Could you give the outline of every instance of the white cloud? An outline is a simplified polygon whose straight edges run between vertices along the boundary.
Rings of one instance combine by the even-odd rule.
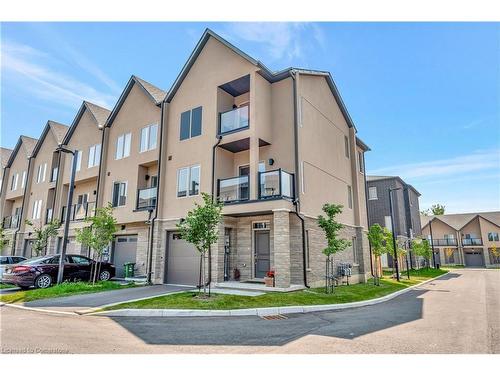
[[[47,54],[30,46],[13,42],[2,42],[2,71],[4,78],[12,82],[16,85],[17,90],[23,90],[44,100],[55,102],[62,105],[74,108],[81,104],[81,100],[88,100],[104,106],[111,107],[115,100],[115,96],[101,91],[89,85],[49,67],[55,64]]]

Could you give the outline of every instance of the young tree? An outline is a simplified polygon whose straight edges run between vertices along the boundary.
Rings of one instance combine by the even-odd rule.
[[[187,217],[176,226],[180,230],[182,238],[195,246],[200,253],[201,260],[200,265],[200,273],[201,277],[200,284],[203,285],[203,292],[206,296],[205,267],[205,257],[211,246],[218,241],[218,227],[221,217],[223,203],[216,200],[214,201],[209,194],[202,193],[203,205],[196,203],[194,209],[188,212]],[[211,263],[211,258],[207,260]]]
[[[388,230],[386,228],[382,228],[379,224],[374,224],[369,228],[368,237],[372,252],[375,258],[375,266],[374,285],[380,285],[380,257],[384,254],[388,252],[387,242],[387,234]],[[392,240],[388,242],[392,244]]]
[[[445,212],[445,206],[440,204],[433,204],[430,209],[433,215],[443,215]]]
[[[416,238],[412,240],[412,248],[415,254],[422,257],[426,260],[426,265],[429,269],[430,259],[432,256],[432,250],[428,240],[421,238]]]
[[[53,220],[44,226],[36,226],[29,220],[25,220],[26,224],[31,227],[32,227],[34,235],[34,239],[32,243],[32,249],[36,256],[40,256],[47,246],[50,238],[57,236],[57,231],[60,226],[60,222],[57,220]]]
[[[113,215],[113,209],[110,202],[106,207],[96,209],[95,215],[85,218],[85,222],[91,225],[80,229],[76,229],[76,241],[86,246],[93,251],[92,258],[95,262],[91,271],[93,284],[99,276],[100,278],[100,262],[102,258],[103,251],[107,248],[112,241],[116,228],[117,222]]]
[[[333,267],[328,267],[330,264],[330,257],[339,252],[344,250],[351,245],[350,241],[340,238],[338,233],[344,226],[335,220],[336,216],[342,212],[343,205],[340,205],[325,203],[322,209],[326,216],[320,215],[318,218],[318,226],[324,230],[327,241],[327,247],[323,249],[323,253],[327,256],[327,269],[331,269]],[[327,286],[326,290],[328,293],[331,289]]]

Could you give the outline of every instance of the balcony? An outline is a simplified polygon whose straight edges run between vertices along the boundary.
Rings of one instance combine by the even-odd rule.
[[[15,215],[11,216],[8,216],[3,219],[2,224],[2,228],[5,229],[14,229],[18,228],[19,222],[19,215]]]
[[[274,171],[259,172],[259,199],[285,198],[294,199],[294,175],[281,169],[273,170]]]
[[[137,192],[136,209],[139,210],[151,209],[156,207],[157,192],[157,188],[156,187],[152,187],[150,188],[138,189]]]
[[[483,242],[481,238],[463,238],[462,241],[462,245],[465,246],[482,246],[483,244]]]
[[[219,134],[226,134],[242,130],[249,128],[249,106],[245,106],[238,108],[234,109],[224,112],[220,113],[219,124]]]
[[[433,245],[436,246],[457,246],[457,240],[453,238],[449,239],[433,239]]]
[[[218,180],[217,191],[217,195],[220,201],[226,203],[230,203],[243,201],[247,201],[249,198],[249,175],[243,175],[241,176]]]
[[[70,221],[80,221],[90,217],[94,216],[96,206],[95,202],[87,202],[82,204],[76,204],[71,206]],[[64,222],[66,219],[67,206],[63,206],[61,218],[61,222]]]

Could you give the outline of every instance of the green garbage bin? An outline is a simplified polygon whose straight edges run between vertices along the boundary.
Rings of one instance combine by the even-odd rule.
[[[126,278],[130,277],[134,277],[134,271],[135,263],[131,262],[128,262],[124,264],[124,273]]]

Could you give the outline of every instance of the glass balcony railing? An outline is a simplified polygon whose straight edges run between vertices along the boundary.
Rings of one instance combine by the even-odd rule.
[[[445,239],[447,238],[443,239],[433,239],[433,245],[436,246],[457,246],[457,240],[453,238],[449,239]]]
[[[480,238],[463,238],[462,241],[462,245],[465,246],[482,246],[483,244],[482,239]]]
[[[3,218],[2,225],[3,229],[13,229],[18,228],[19,222],[19,215],[14,215],[12,216],[8,216]]]
[[[144,209],[155,208],[156,206],[157,192],[157,188],[155,187],[150,187],[152,188],[138,189],[137,194],[137,200],[136,209]]]
[[[249,106],[244,106],[226,112],[220,113],[219,134],[224,134],[244,129],[249,127]]]
[[[71,205],[70,221],[76,221],[83,220],[88,217],[94,216],[96,206],[95,202],[88,202],[84,203]],[[67,206],[63,206],[62,209],[61,222],[64,222],[66,219]]]
[[[294,199],[294,175],[285,171],[281,169],[273,170],[274,171],[259,172],[259,199],[265,199],[282,197],[287,198]]]
[[[249,175],[243,175],[241,176],[218,180],[218,196],[220,201],[227,203],[240,201],[244,201],[249,199]]]

